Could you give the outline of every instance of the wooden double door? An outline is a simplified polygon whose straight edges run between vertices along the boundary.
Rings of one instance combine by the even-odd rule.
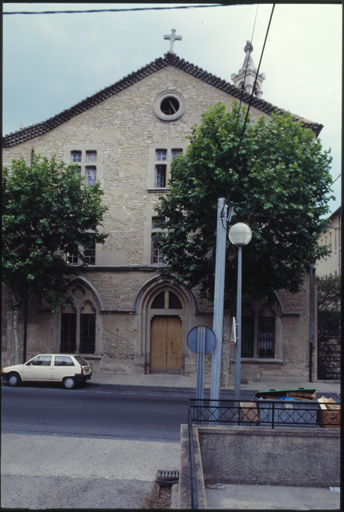
[[[181,319],[177,316],[154,316],[151,321],[151,337],[150,360],[150,369],[151,373],[181,373],[182,347],[182,324]]]

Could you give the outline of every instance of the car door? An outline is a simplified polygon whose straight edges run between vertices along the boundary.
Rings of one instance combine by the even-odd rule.
[[[41,355],[35,357],[23,365],[22,380],[45,381],[50,381],[52,377],[52,356],[46,355]]]
[[[62,381],[64,377],[69,376],[74,376],[76,372],[75,364],[70,356],[61,355],[54,356],[54,360],[52,370],[52,381]]]

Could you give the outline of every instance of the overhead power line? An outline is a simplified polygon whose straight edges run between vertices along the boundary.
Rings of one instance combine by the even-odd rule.
[[[242,131],[241,136],[238,147],[236,157],[238,156],[240,148],[244,134],[247,122],[250,109],[257,81],[263,56],[269,32],[272,19],[275,7],[275,3],[273,5],[268,25],[262,50],[258,67],[252,91],[248,105],[248,106],[245,119],[244,124]]]
[[[257,4],[256,12],[254,21],[252,33],[251,38],[251,45],[253,45],[253,40],[255,28],[259,5]],[[241,96],[240,100],[237,118],[234,134],[236,135],[238,123],[239,122],[241,107],[242,102],[242,98]],[[250,59],[248,57],[247,61],[243,83],[245,87],[246,80],[249,61]],[[249,52],[249,57],[251,53],[251,49]]]
[[[341,177],[342,173],[340,173],[337,177],[332,183],[333,184]]]
[[[165,10],[188,9],[200,8],[219,7],[227,7],[236,4],[215,4],[211,5],[190,5],[167,7],[141,7],[133,8],[111,9],[100,9],[78,10],[54,11],[23,11],[7,12],[3,12],[3,15],[37,15],[50,14],[48,15],[57,14],[80,14],[93,13],[116,12],[146,11],[159,10]]]

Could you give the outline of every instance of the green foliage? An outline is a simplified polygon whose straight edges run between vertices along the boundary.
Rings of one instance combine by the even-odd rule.
[[[253,234],[252,242],[243,249],[243,294],[258,299],[273,300],[275,290],[285,289],[296,293],[300,288],[305,274],[314,262],[326,253],[327,249],[318,245],[317,241],[326,224],[322,217],[327,213],[331,182],[330,169],[331,158],[329,152],[323,151],[319,140],[315,141],[312,130],[302,128],[301,123],[295,121],[289,113],[272,115],[268,120],[262,115],[254,125],[249,121],[239,148],[244,115],[235,101],[230,112],[220,103],[202,115],[202,125],[192,127],[189,145],[184,156],[180,155],[173,161],[169,193],[161,198],[156,210],[159,216],[165,217],[167,230],[161,237],[161,250],[167,260],[167,267],[161,271],[163,275],[172,279],[175,284],[183,282],[190,288],[200,284],[202,296],[213,298],[215,259],[217,206],[219,196],[228,198],[235,208],[231,223],[244,222],[251,227]],[[234,307],[236,292],[237,266],[236,249],[227,241],[226,292],[225,301],[227,307]]]
[[[54,157],[50,160],[36,155],[30,168],[23,159],[13,161],[10,170],[5,167],[2,178],[3,219],[2,226],[2,280],[4,285],[10,287],[14,301],[13,307],[18,309],[28,295],[33,289],[50,303],[53,311],[58,305],[66,304],[65,294],[69,276],[77,271],[66,263],[65,254],[73,249],[75,245],[82,246],[85,250],[94,247],[94,243],[103,243],[107,235],[97,231],[107,208],[102,205],[102,193],[99,184],[86,188],[77,172],[75,165],[66,166],[63,162],[58,163]],[[81,260],[84,255],[80,252]]]

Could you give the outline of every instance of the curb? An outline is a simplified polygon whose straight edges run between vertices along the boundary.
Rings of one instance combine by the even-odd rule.
[[[173,392],[192,393],[196,393],[196,388],[183,387],[163,386],[142,385],[120,384],[102,383],[89,381],[87,385],[92,386],[106,387],[118,389],[129,389],[139,391],[141,390],[148,391]]]

